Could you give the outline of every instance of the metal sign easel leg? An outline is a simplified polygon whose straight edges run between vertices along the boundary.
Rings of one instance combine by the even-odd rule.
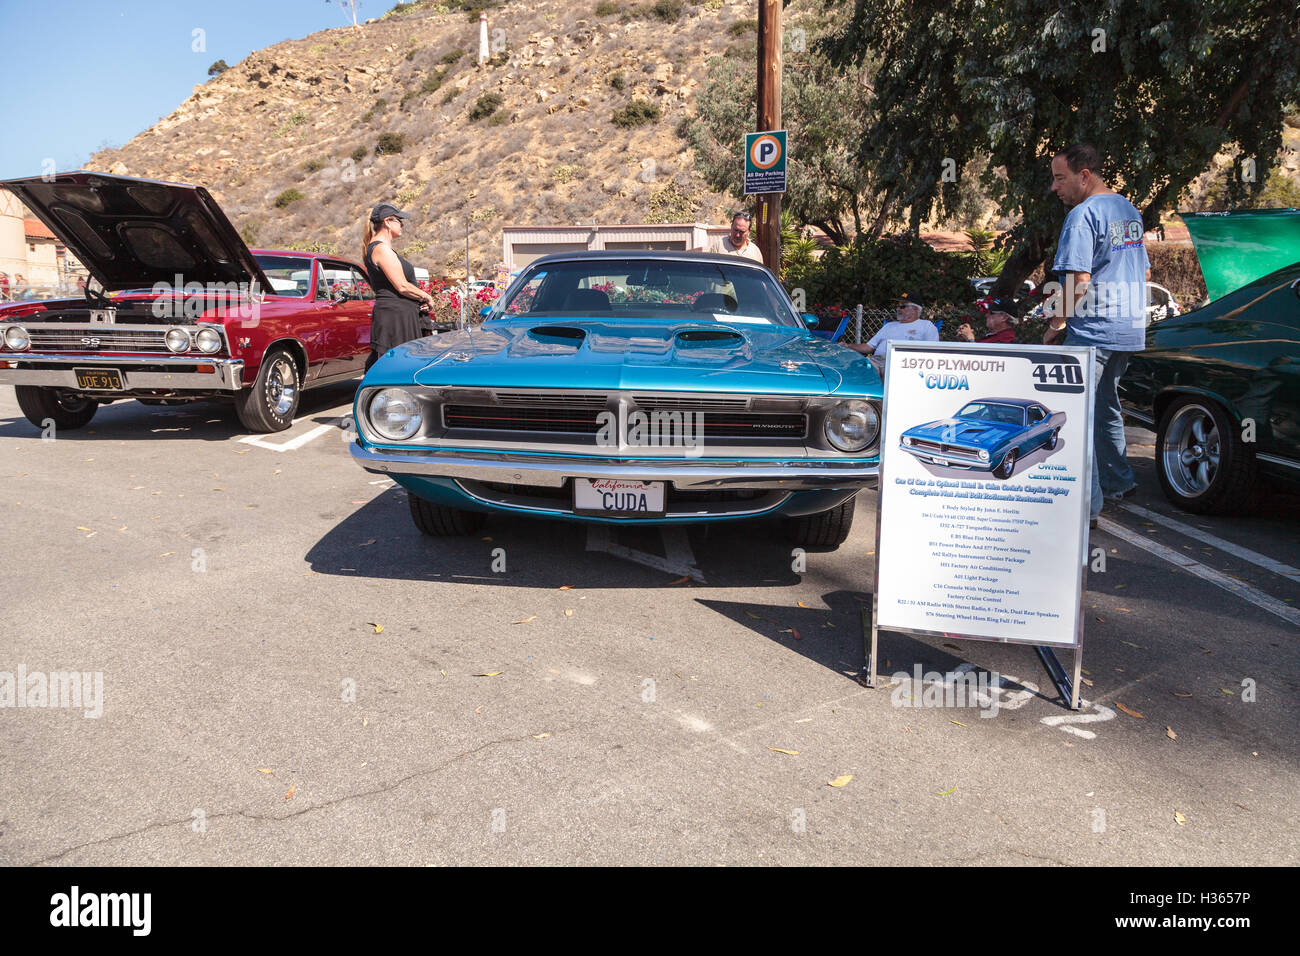
[[[1046,645],[1035,645],[1035,650],[1060,694],[1071,710],[1079,710],[1079,697],[1078,692],[1081,664],[1081,654],[1079,649],[1075,648],[1073,681],[1056,656],[1054,649]]]
[[[876,672],[877,668],[878,631],[875,625],[874,616],[871,609],[863,607],[861,611],[864,658],[864,673],[859,682],[870,688],[875,688],[877,684]]]

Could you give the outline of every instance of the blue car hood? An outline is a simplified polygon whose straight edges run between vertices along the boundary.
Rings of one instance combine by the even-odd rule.
[[[505,319],[486,322],[479,327],[408,342],[384,355],[367,376],[367,384],[413,382],[428,386],[457,385],[483,387],[599,389],[645,389],[817,395],[827,395],[844,386],[845,393],[880,395],[880,381],[870,363],[849,349],[822,341],[801,328],[691,320],[611,320],[585,317],[544,320]]]
[[[903,434],[910,437],[951,444],[969,445],[976,447],[992,447],[1012,438],[1023,430],[1023,426],[1019,426],[993,422],[948,418],[907,429]]]

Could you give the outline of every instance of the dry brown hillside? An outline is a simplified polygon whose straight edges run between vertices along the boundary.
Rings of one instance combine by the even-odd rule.
[[[378,200],[394,200],[418,217],[402,242],[406,255],[435,274],[463,272],[466,215],[471,216],[471,267],[479,273],[501,258],[501,227],[506,224],[722,220],[730,201],[702,185],[677,126],[691,110],[710,58],[753,48],[753,3],[746,0],[512,0],[489,9],[489,28],[498,53],[489,65],[478,67],[479,25],[463,11],[425,4],[363,26],[326,30],[257,51],[200,87],[172,113],[122,147],[95,153],[89,168],[208,186],[252,246],[326,249],[357,257],[364,213]],[[644,104],[659,115],[638,125],[616,125],[616,112]]]

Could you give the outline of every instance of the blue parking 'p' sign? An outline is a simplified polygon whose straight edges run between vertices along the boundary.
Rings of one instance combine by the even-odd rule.
[[[746,133],[744,169],[745,173],[745,195],[785,192],[787,163],[786,130]]]

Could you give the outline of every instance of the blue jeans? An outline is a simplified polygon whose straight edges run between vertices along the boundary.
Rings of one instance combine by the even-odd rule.
[[[1131,353],[1124,351],[1113,351],[1097,347],[1094,369],[1094,446],[1092,470],[1090,515],[1094,518],[1100,514],[1106,496],[1119,496],[1136,485],[1135,475],[1127,459],[1125,429],[1118,393],[1118,384],[1127,367]],[[1065,345],[1085,345],[1071,335],[1067,334]]]

